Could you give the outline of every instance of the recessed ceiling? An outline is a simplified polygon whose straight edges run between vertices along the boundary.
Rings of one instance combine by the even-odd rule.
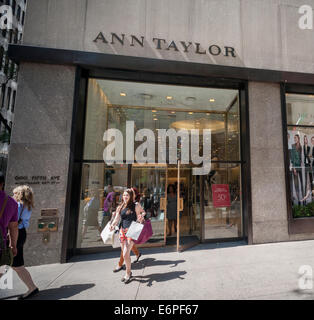
[[[238,90],[227,89],[207,88],[183,86],[154,84],[120,81],[104,80],[100,80],[96,80],[103,92],[106,96],[110,104],[115,105],[159,108],[166,109],[174,109],[208,111],[212,111],[225,112],[238,94]],[[125,93],[125,96],[121,95],[121,93]]]

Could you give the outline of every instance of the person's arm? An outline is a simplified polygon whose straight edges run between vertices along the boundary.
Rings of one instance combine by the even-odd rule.
[[[20,217],[20,218],[22,221],[24,227],[27,228],[29,227],[29,221],[32,213],[33,212],[25,209],[24,209]]]
[[[140,223],[144,222],[144,217],[146,214],[145,210],[142,207],[140,203],[137,203],[136,205],[135,212],[136,210],[137,219]]]
[[[120,218],[120,210],[121,212],[120,208],[116,208],[118,209],[116,210],[114,219],[110,226],[110,230],[113,230],[119,222]]]
[[[111,213],[110,224],[112,224],[115,218],[116,211],[114,211]]]
[[[310,195],[311,194],[311,190],[308,190],[307,194],[306,195],[303,199],[300,200],[301,202],[306,200]]]
[[[16,245],[17,247],[18,229],[18,222],[16,221],[12,222],[10,222],[8,226],[9,235],[10,243],[10,247],[12,248],[13,254],[15,257],[17,254],[17,250]]]

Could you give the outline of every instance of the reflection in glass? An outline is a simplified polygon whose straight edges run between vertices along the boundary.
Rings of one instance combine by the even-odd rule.
[[[314,99],[313,95],[295,94],[286,94],[286,105],[288,129],[287,136],[288,145],[289,167],[290,198],[291,198],[293,218],[309,217],[314,216],[314,183],[313,179],[314,175],[313,171],[314,167],[314,114],[313,109],[314,103]]]
[[[202,237],[202,212],[205,207],[205,238],[236,237],[242,235],[241,208],[240,196],[233,196],[231,207],[224,210],[214,208],[211,199],[211,184],[220,174],[222,182],[229,185],[232,196],[240,187],[240,164],[230,165],[225,162],[241,162],[240,148],[239,101],[237,90],[169,85],[90,79],[88,85],[84,147],[82,165],[81,190],[77,247],[82,248],[104,246],[98,234],[109,220],[121,198],[124,188],[132,186],[139,190],[141,197],[140,201],[151,221],[154,233],[148,244],[162,244],[172,237],[176,240],[177,235],[174,226],[167,223],[167,189],[169,184],[180,185],[180,195],[178,200],[182,208],[180,212],[180,242],[182,245],[187,237],[195,238],[199,241]],[[171,147],[167,141],[167,163],[158,163],[158,151],[159,137],[158,132],[162,129],[186,130],[190,133],[192,129],[198,129],[200,134],[199,156],[202,156],[203,129],[211,129],[211,157],[218,169],[211,169],[219,173],[214,177],[192,175],[192,168],[199,166],[192,163],[191,142],[189,142],[189,162],[181,165],[179,183],[177,164],[169,164],[169,153],[174,150],[179,159],[182,154],[182,142],[180,138],[176,140],[177,144]],[[155,161],[143,164],[126,162],[126,121],[134,121],[134,138],[141,129],[151,129],[155,145]],[[112,128],[119,129],[123,137],[123,145],[119,145],[119,151],[122,151],[124,164],[106,165],[103,160],[103,153],[108,143],[103,140],[105,131]],[[212,227],[214,223],[219,224],[224,216],[229,217],[224,220],[226,232],[214,232]],[[143,142],[134,139],[134,155]],[[214,216],[213,220],[208,216]],[[203,188],[205,193],[203,198]]]
[[[313,111],[314,101],[314,95],[296,94],[286,94],[286,102],[287,124],[290,125],[301,125],[314,126],[314,115]]]
[[[126,165],[117,165],[107,166],[102,163],[83,163],[81,185],[81,191],[79,215],[79,222],[77,242],[77,248],[83,248],[104,246],[100,236],[101,231],[110,220],[117,206],[121,201],[123,192],[127,185],[127,174],[128,170]]]
[[[137,188],[141,196],[140,204],[141,204],[146,213],[146,218],[150,218],[153,231],[153,235],[149,242],[150,243],[164,242],[164,220],[165,212],[163,208],[161,208],[160,199],[165,197],[166,171],[166,166],[156,166],[154,165],[142,166],[135,164],[132,167],[132,171],[131,186]]]
[[[210,174],[205,177],[205,191],[204,195],[205,209],[205,239],[228,238],[242,237],[242,213],[241,184],[241,176],[240,165],[236,164],[224,164],[214,163]],[[230,201],[226,201],[226,206],[221,206],[214,201],[212,192],[216,190],[215,188],[221,185],[228,190]]]
[[[313,173],[314,149],[314,128],[294,127],[288,126],[287,138],[288,140],[289,170],[291,196],[291,200],[293,208],[293,216],[294,218],[314,216],[314,183],[313,179],[314,175]]]

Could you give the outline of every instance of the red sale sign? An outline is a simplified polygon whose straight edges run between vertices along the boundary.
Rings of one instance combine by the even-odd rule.
[[[229,185],[227,184],[213,184],[212,187],[213,203],[214,207],[230,207],[231,205],[230,196]]]

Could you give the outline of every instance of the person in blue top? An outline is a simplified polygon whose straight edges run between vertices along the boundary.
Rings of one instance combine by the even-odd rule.
[[[19,233],[18,231],[17,250],[17,254],[14,258],[13,262],[12,267],[19,277],[25,284],[28,288],[28,292],[18,298],[19,300],[23,300],[29,298],[33,296],[39,292],[39,290],[34,283],[30,274],[25,268],[24,263],[23,249],[26,239],[26,230],[29,226],[29,222],[32,212],[32,208],[34,207],[33,194],[32,189],[28,186],[24,185],[18,187],[13,190],[14,198],[18,204],[18,225]]]

